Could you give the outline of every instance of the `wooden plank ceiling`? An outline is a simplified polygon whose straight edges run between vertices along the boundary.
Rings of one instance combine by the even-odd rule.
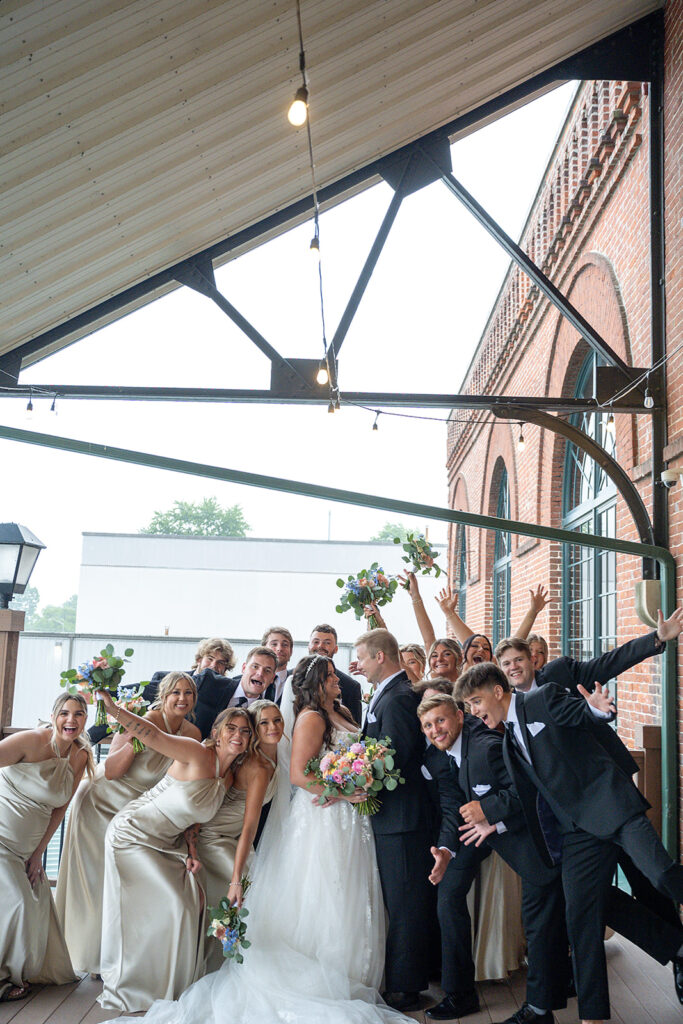
[[[284,113],[300,81],[295,0],[4,0],[0,7],[0,356],[107,299],[252,224],[311,192],[305,129],[293,130]],[[463,114],[661,6],[659,0],[369,0],[301,0],[310,83],[312,120],[319,185],[328,184]],[[25,359],[24,366],[67,342],[63,340]]]

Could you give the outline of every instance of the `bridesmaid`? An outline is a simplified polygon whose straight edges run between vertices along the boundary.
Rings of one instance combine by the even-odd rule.
[[[107,693],[101,693],[107,712],[150,749],[174,760],[165,776],[155,787],[130,803],[113,818],[106,832],[101,954],[101,970],[104,986],[99,1001],[104,1008],[128,1013],[147,1009],[157,999],[176,999],[199,976],[203,962],[204,918],[204,895],[195,873],[199,866],[190,861],[183,833],[191,824],[207,822],[214,816],[233,781],[233,769],[250,752],[252,729],[242,718],[226,721],[204,744],[190,737],[169,735],[157,726],[118,707]]]
[[[196,856],[203,868],[200,874],[209,906],[216,906],[220,898],[226,895],[226,882],[230,879],[227,897],[241,905],[242,899],[241,879],[250,861],[263,804],[271,800],[278,784],[277,747],[283,735],[284,723],[279,707],[270,700],[258,700],[251,705],[247,715],[240,708],[229,708],[218,716],[214,728],[219,729],[225,722],[235,720],[238,715],[253,728],[253,745],[251,753],[236,769],[234,782],[214,817],[200,828],[189,830],[188,841],[191,856]],[[207,956],[206,970],[218,970],[223,962],[221,946],[215,938],[207,936],[205,944]],[[198,831],[195,850],[192,841]]]
[[[130,733],[117,733],[113,738],[109,754],[104,763],[97,766],[94,778],[83,782],[76,793],[69,815],[55,894],[55,905],[75,969],[96,975],[100,974],[100,942],[102,926],[102,896],[104,877],[104,850],[106,829],[115,814],[162,779],[171,763],[171,758],[150,748],[135,754]],[[201,739],[200,731],[186,720],[196,702],[196,685],[188,673],[170,672],[161,682],[156,703],[149,709],[146,719],[165,733]]]
[[[51,716],[52,727],[21,731],[0,741],[0,888],[3,894],[0,909],[0,1001],[12,1001],[28,995],[30,981],[61,984],[76,980],[54,907],[49,884],[43,872],[42,858],[50,840],[62,821],[68,804],[85,770],[92,776],[93,758],[89,743],[84,733],[87,715],[87,704],[82,696],[63,693],[56,699]]]

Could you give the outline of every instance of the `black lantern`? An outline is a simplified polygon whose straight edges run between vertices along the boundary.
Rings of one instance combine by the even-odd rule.
[[[24,594],[40,551],[46,546],[26,527],[13,523],[0,524],[0,608],[7,608],[14,594]]]

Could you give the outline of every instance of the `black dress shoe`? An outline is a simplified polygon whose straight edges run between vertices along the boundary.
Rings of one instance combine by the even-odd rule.
[[[390,1006],[398,1011],[411,1010],[415,1010],[420,1008],[420,996],[419,992],[384,992],[383,997],[384,1001]]]
[[[526,1001],[519,1010],[500,1024],[554,1024],[553,1012],[549,1011],[539,1015],[533,1011]]]
[[[675,990],[680,1003],[683,1004],[683,959],[677,959],[672,962]]]
[[[438,1004],[426,1010],[425,1015],[428,1019],[439,1020],[450,1020],[466,1016],[479,1010],[479,1001],[476,991],[465,995],[449,994]]]

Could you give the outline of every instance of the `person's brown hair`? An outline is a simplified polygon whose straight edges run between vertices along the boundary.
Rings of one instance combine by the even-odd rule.
[[[291,632],[287,628],[280,626],[271,626],[263,634],[261,642],[261,646],[266,646],[268,638],[273,634],[280,634],[286,638],[293,650],[294,642]]]
[[[233,771],[247,758],[254,753],[256,733],[252,718],[245,708],[236,706],[224,709],[217,717],[213,725],[210,737],[204,741],[204,745],[209,748],[216,748],[218,738],[227,725],[231,723],[234,718],[241,717],[247,722],[250,734],[247,750],[236,758],[231,767]]]
[[[266,656],[272,659],[276,671],[277,669],[277,657],[275,653],[271,648],[261,645],[259,645],[251,649],[248,653],[245,659],[245,664],[248,664],[253,657],[258,655],[261,656]]]
[[[420,719],[428,712],[440,706],[445,706],[454,711],[463,711],[463,706],[452,695],[444,694],[438,694],[423,698],[417,709],[417,714]]]
[[[304,708],[311,708],[321,715],[325,725],[323,737],[323,745],[330,744],[333,726],[328,713],[321,701],[320,691],[327,677],[329,665],[333,665],[332,659],[320,654],[306,656],[301,659],[295,668],[291,680],[294,697],[294,709],[295,719]],[[350,731],[358,730],[358,726],[348,710],[339,700],[334,700],[334,711],[348,721],[350,726]]]
[[[458,700],[467,702],[473,693],[481,689],[487,689],[492,690],[494,686],[500,685],[504,692],[510,692],[510,684],[504,672],[492,662],[484,662],[471,667],[462,673],[455,686],[454,697]]]
[[[548,643],[544,637],[537,633],[531,633],[527,636],[526,640],[530,647],[533,642],[539,645],[547,663],[549,656]]]
[[[232,645],[226,639],[213,637],[205,639],[200,642],[196,652],[193,666],[193,670],[198,666],[203,658],[207,655],[217,652],[226,660],[226,672],[234,668],[236,661],[236,656]]]
[[[507,650],[512,649],[525,653],[531,658],[531,653],[528,640],[514,636],[505,638],[498,643],[495,649],[494,655],[498,661]]]
[[[435,690],[445,695],[452,696],[455,684],[448,680],[441,677],[437,677],[433,679],[426,678],[417,683],[413,684],[413,688],[414,692],[421,696],[429,689]]]
[[[163,705],[181,679],[190,684],[193,694],[193,706],[185,717],[189,721],[193,721],[197,700],[197,686],[192,676],[185,672],[173,671],[164,676],[160,682],[155,701],[150,705],[150,709],[158,709],[163,711]]]
[[[53,720],[50,744],[56,756],[60,756],[56,741],[56,731],[54,720],[69,699],[77,702],[85,713],[87,719],[88,705],[82,693],[71,694],[68,690],[59,695],[54,702],[51,714]],[[95,763],[91,742],[85,728],[82,733],[73,741],[76,746],[86,752],[86,771],[90,779],[94,777]]]
[[[337,631],[333,625],[327,623],[323,623],[313,627],[311,631],[311,635],[316,632],[325,633],[333,635],[336,642],[338,638]]]
[[[400,653],[398,643],[394,635],[384,628],[377,628],[366,632],[360,635],[354,643],[355,648],[361,645],[365,646],[371,657],[375,657],[381,651],[389,658],[393,661],[400,663]]]

